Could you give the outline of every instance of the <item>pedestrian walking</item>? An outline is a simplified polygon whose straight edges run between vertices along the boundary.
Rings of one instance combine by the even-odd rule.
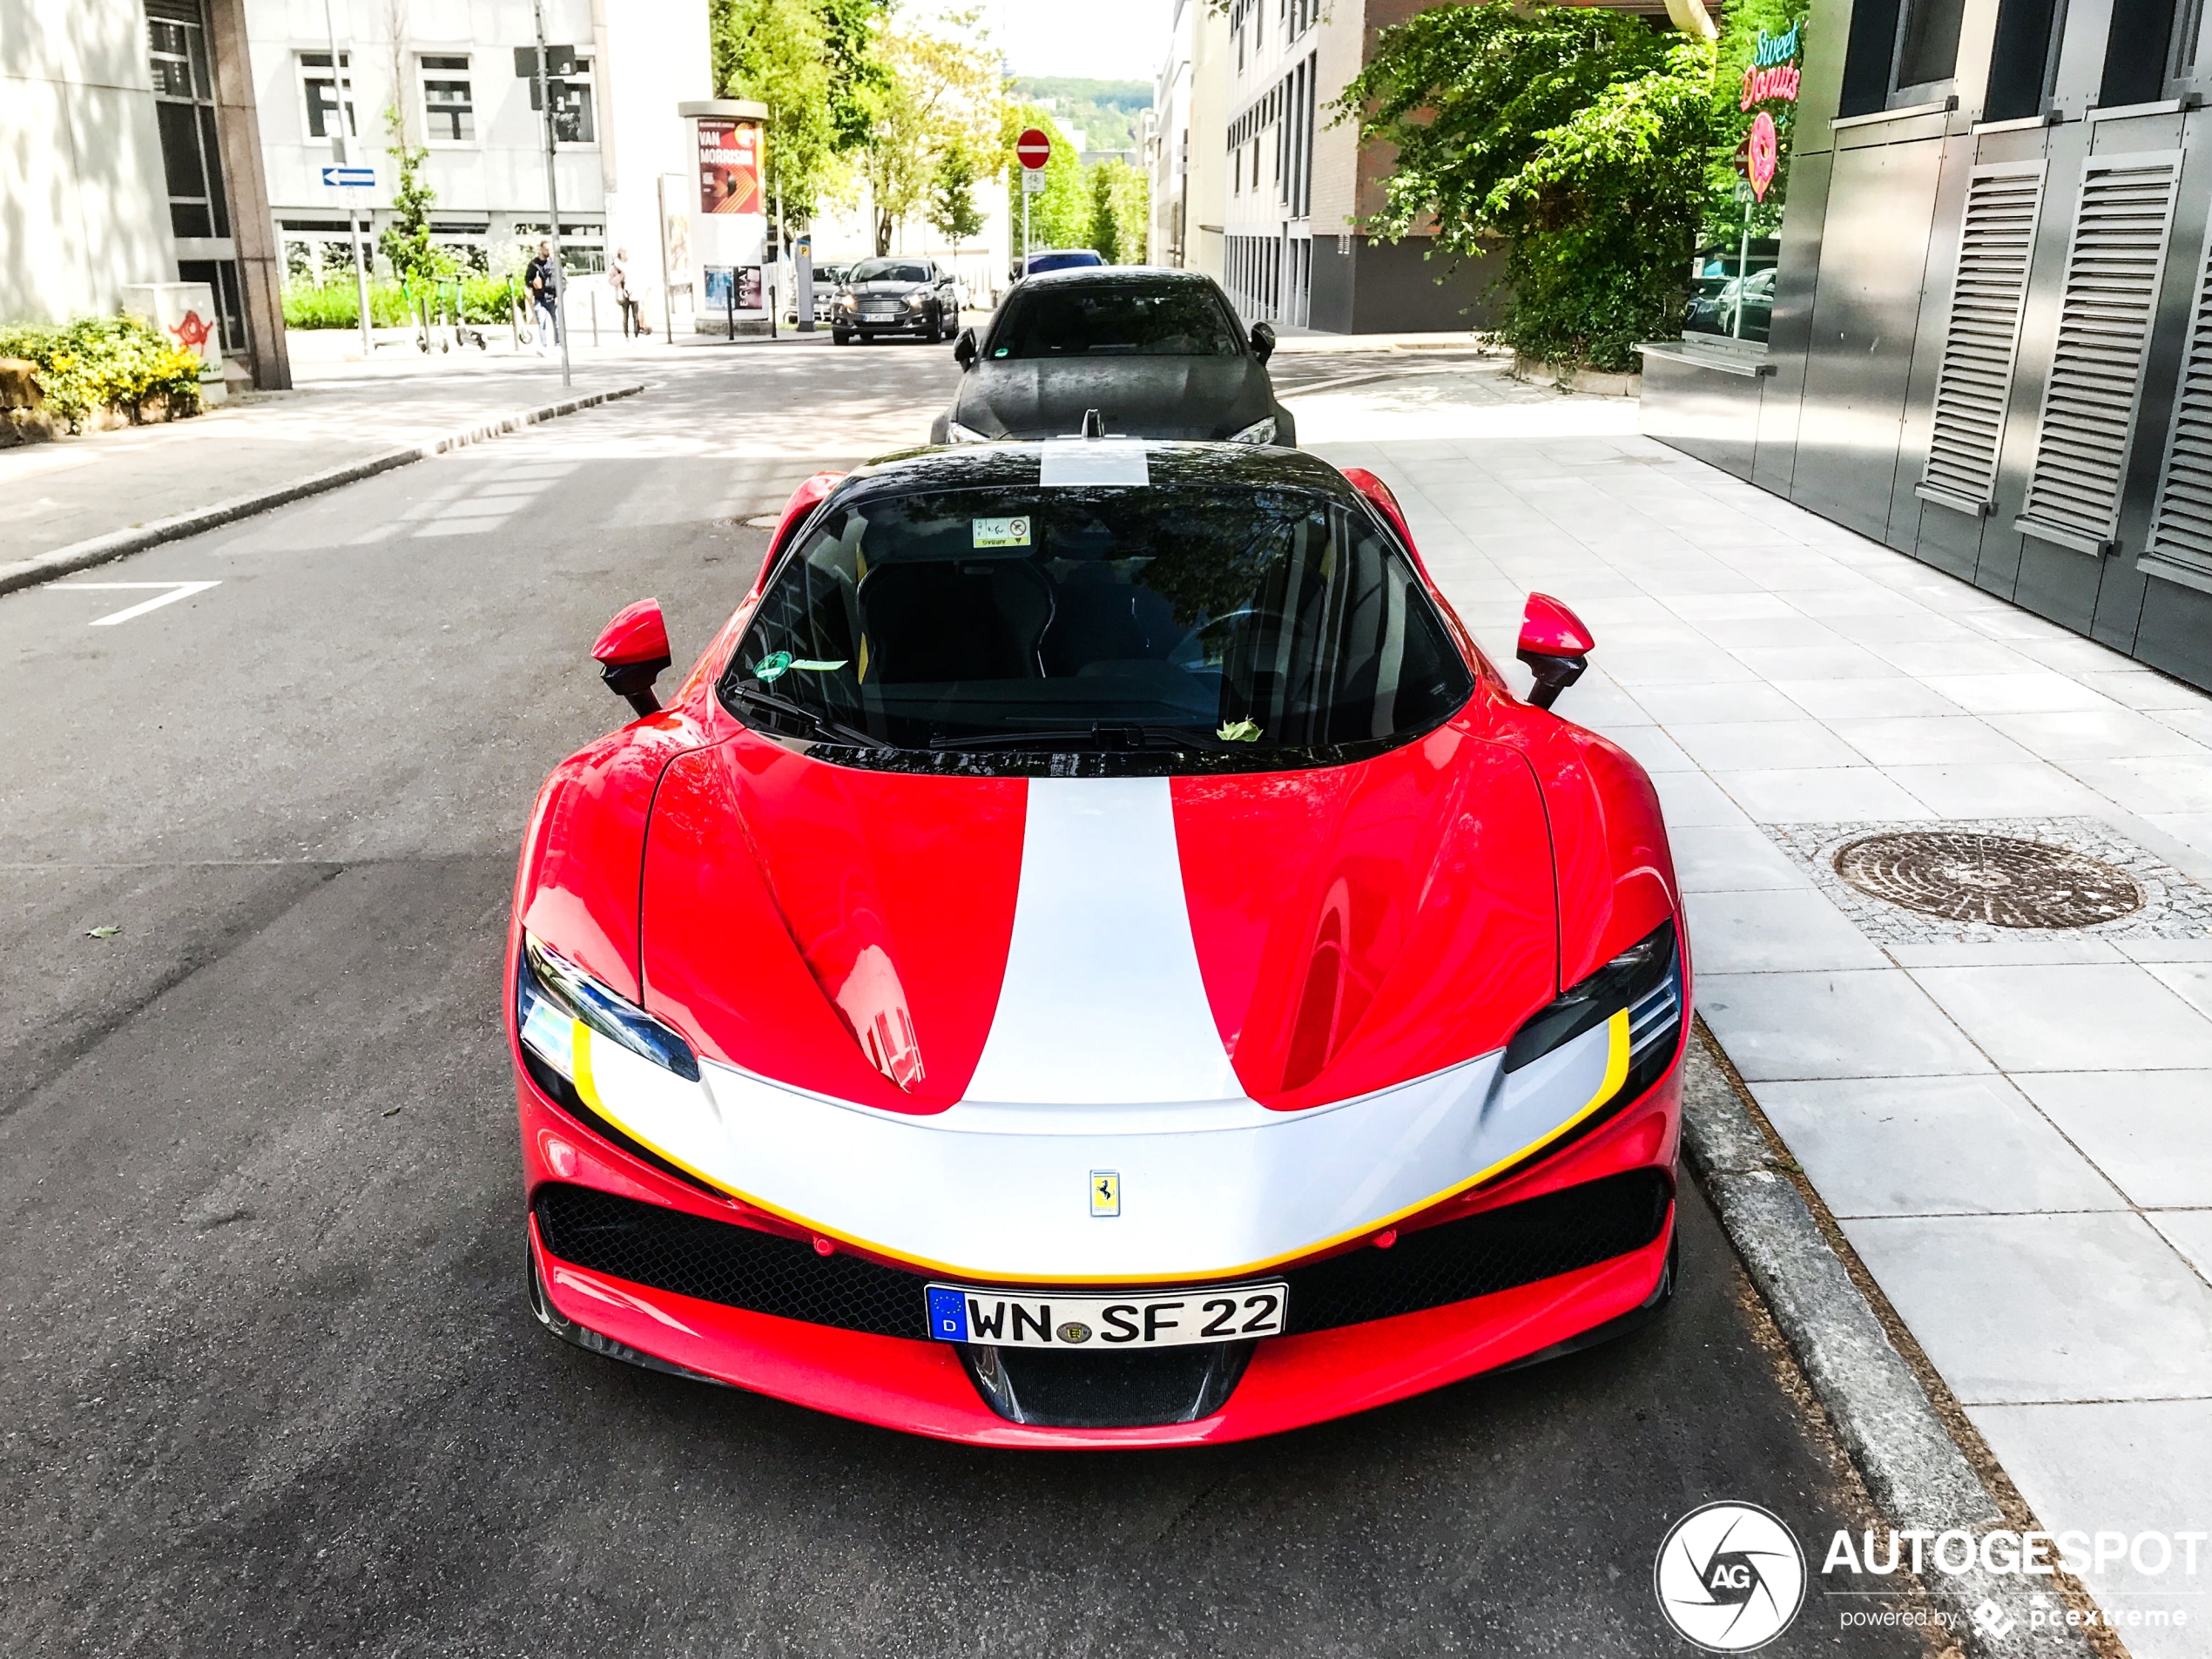
[[[608,283],[621,313],[624,334],[643,337],[650,334],[651,331],[642,313],[640,297],[631,287],[628,251],[624,246],[617,249],[608,274]]]
[[[550,240],[541,240],[538,256],[530,261],[525,271],[525,280],[531,297],[534,324],[537,332],[537,354],[543,357],[548,341],[560,343],[560,300],[564,283],[553,257]]]

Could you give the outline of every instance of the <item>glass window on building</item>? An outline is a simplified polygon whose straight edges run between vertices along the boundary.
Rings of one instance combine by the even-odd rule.
[[[555,129],[557,142],[570,144],[590,144],[597,141],[593,107],[592,59],[581,54],[575,58],[573,69],[554,84]]]
[[[350,76],[350,54],[340,52],[338,73],[334,77],[330,53],[301,53],[298,64],[304,105],[306,130],[310,138],[328,141],[334,132],[340,81],[343,83],[345,106],[345,132],[349,138],[358,136],[359,129]]]
[[[469,75],[470,58],[464,55],[424,55],[420,60],[425,129],[431,144],[472,143],[475,138],[472,89]]]
[[[205,20],[197,0],[146,0],[147,40],[172,233],[179,244],[179,280],[207,282],[215,292],[221,342],[225,350],[242,350],[246,344],[242,292],[233,253]]]

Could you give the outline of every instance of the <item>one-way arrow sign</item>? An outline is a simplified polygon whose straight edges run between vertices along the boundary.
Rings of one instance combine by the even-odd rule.
[[[374,169],[371,166],[330,165],[320,168],[322,183],[327,186],[358,188],[374,188],[375,182]]]

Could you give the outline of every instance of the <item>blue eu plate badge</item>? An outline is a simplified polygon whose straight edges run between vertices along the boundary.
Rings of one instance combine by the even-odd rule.
[[[965,1296],[959,1289],[932,1285],[927,1291],[928,1308],[933,1336],[937,1340],[964,1342],[969,1339]]]

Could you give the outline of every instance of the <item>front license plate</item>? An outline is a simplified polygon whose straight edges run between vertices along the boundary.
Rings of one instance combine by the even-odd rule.
[[[1287,1286],[1279,1281],[1191,1290],[1115,1295],[1044,1293],[932,1284],[926,1288],[932,1336],[937,1340],[1033,1348],[1150,1348],[1225,1342],[1283,1334],[1287,1325]]]

